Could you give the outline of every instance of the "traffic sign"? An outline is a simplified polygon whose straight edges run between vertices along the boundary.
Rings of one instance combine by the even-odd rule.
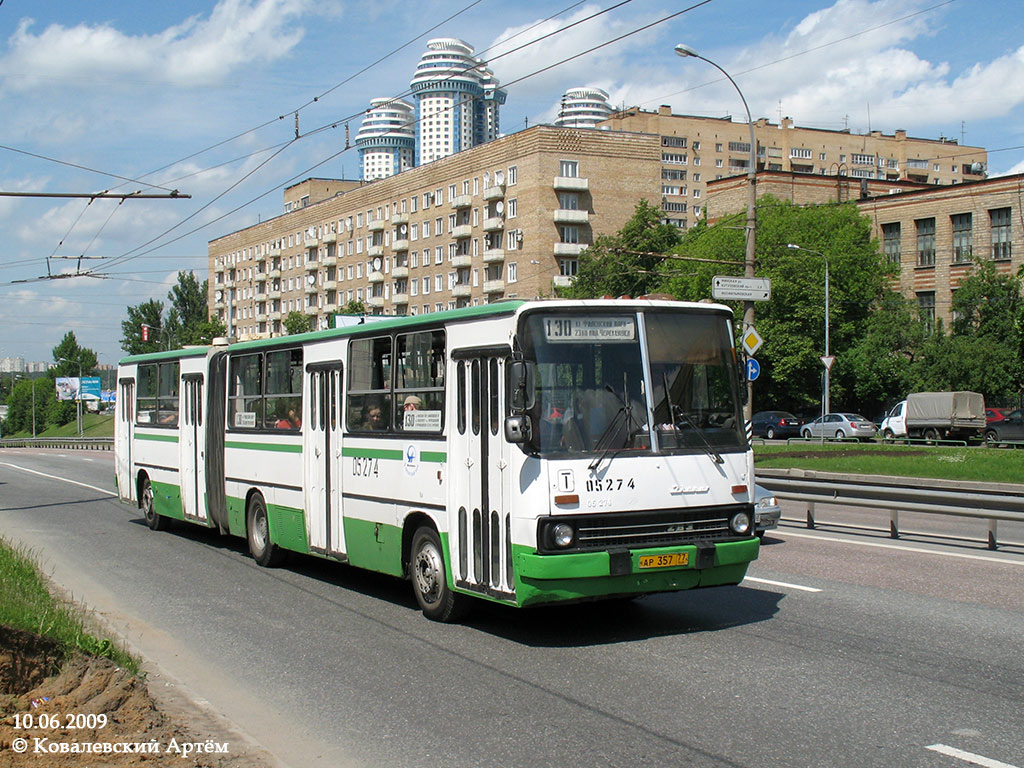
[[[751,382],[755,381],[760,376],[760,364],[753,358],[748,358],[747,361],[746,368],[747,380]]]
[[[749,326],[744,332],[741,341],[744,349],[748,356],[753,356],[763,344],[763,339],[753,326]]]
[[[714,276],[712,286],[712,292],[713,298],[725,300],[736,300],[765,301],[771,299],[771,284],[769,278],[752,278],[729,276]]]
[[[826,356],[821,356],[820,359],[825,366],[826,370],[830,371],[833,365],[835,360],[835,356],[831,355]]]

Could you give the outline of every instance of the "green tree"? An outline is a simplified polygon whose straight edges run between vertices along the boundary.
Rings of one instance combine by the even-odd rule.
[[[340,312],[341,314],[358,315],[363,315],[367,314],[367,309],[363,301],[356,299],[352,299],[343,306]]]
[[[824,369],[820,358],[824,353],[825,307],[825,271],[827,262],[830,280],[829,303],[830,352],[837,357],[830,376],[832,409],[857,408],[855,370],[850,352],[865,334],[872,307],[878,306],[896,269],[885,260],[871,234],[871,221],[852,204],[833,204],[803,207],[766,196],[758,199],[757,276],[771,278],[772,300],[756,304],[755,326],[766,342],[757,354],[762,373],[754,387],[755,409],[778,408],[799,412],[817,409],[820,402]],[[664,258],[659,268],[664,278],[659,289],[683,300],[699,301],[711,298],[713,275],[743,275],[744,213],[689,230],[676,250],[677,258]],[[733,303],[738,318],[742,314],[742,304]],[[795,243],[801,250],[787,247]]]
[[[290,335],[309,332],[315,330],[315,318],[311,315],[306,314],[298,311],[290,311],[283,320],[282,325],[286,334]]]
[[[43,431],[47,425],[47,413],[56,396],[53,379],[44,376],[33,379],[22,379],[16,383],[13,390],[6,400],[8,415],[3,424],[3,435],[8,436],[19,432],[29,434],[33,434],[33,417],[35,421],[35,433]],[[33,402],[33,390],[35,390],[35,397]]]
[[[132,355],[158,351],[167,347],[167,342],[164,337],[165,333],[163,326],[163,303],[155,299],[151,299],[138,305],[127,307],[127,319],[121,322],[122,336],[120,343],[122,348],[127,354]],[[148,342],[142,340],[142,325],[150,326]]]
[[[676,227],[663,223],[661,211],[644,200],[640,200],[635,207],[634,214],[615,235],[601,235],[580,255],[576,278],[570,286],[556,289],[556,295],[568,298],[595,298],[604,295],[618,296],[623,295],[638,296],[652,293],[662,279],[657,267],[664,259],[664,254],[679,243],[679,235]]]

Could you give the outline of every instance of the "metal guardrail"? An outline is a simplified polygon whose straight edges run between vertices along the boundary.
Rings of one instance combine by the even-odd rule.
[[[113,437],[54,437],[52,438],[12,438],[0,439],[0,448],[45,448],[66,449],[113,450],[114,441]]]
[[[943,481],[931,479],[865,475],[848,475],[796,469],[763,469],[756,472],[757,482],[781,499],[807,502],[807,528],[816,528],[815,504],[827,504],[884,509],[890,511],[890,538],[900,538],[899,517],[901,511],[982,519],[988,521],[988,549],[998,549],[998,521],[1024,522],[1024,485],[1013,484]]]

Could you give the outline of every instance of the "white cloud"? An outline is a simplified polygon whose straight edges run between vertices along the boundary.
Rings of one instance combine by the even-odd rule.
[[[108,87],[111,80],[145,80],[181,86],[193,86],[219,83],[228,75],[246,64],[285,57],[302,38],[305,31],[294,23],[308,8],[310,0],[220,0],[206,20],[196,16],[153,35],[132,36],[106,25],[65,27],[54,23],[38,34],[32,34],[32,19],[23,20],[8,42],[8,53],[0,61],[7,89],[29,89],[54,79],[75,81],[80,86]]]

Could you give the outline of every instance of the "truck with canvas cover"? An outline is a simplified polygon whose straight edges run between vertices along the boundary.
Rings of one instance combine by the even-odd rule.
[[[979,438],[986,424],[984,397],[978,393],[966,391],[926,392],[909,394],[906,400],[897,403],[883,421],[880,430],[885,439],[906,437],[933,440],[971,440]]]

